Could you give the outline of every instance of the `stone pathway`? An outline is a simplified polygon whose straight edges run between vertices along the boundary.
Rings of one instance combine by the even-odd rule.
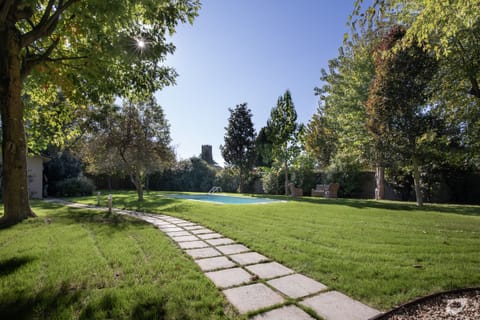
[[[247,247],[203,226],[181,219],[170,216],[142,213],[126,210],[113,209],[115,213],[136,217],[154,225],[169,237],[185,252],[193,258],[195,262],[205,274],[223,293],[231,304],[242,314],[253,314],[252,320],[304,320],[315,319],[303,309],[308,308],[316,313],[316,316],[326,320],[365,320],[375,316],[381,312],[348,297],[337,291],[331,291],[323,284],[303,275],[299,274],[259,253],[252,251]],[[104,209],[93,206],[65,202],[61,200],[53,200],[75,208],[83,208]],[[269,310],[260,314],[259,309]]]

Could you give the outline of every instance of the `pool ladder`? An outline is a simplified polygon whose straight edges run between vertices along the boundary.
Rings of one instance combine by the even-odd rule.
[[[209,194],[218,192],[222,192],[222,188],[218,186],[215,186],[211,188],[208,192]]]

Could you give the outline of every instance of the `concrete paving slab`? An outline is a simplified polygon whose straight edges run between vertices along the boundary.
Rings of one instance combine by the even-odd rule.
[[[244,245],[238,244],[234,244],[230,245],[226,245],[220,246],[215,247],[221,252],[228,255],[231,254],[235,254],[243,252],[249,251],[249,248],[245,247]]]
[[[164,232],[168,232],[183,231],[183,229],[178,227],[159,227],[160,230]]]
[[[223,237],[221,234],[215,233],[209,233],[207,234],[198,234],[198,237],[205,240],[208,239],[220,238]]]
[[[188,235],[186,236],[180,236],[172,237],[173,240],[177,242],[182,242],[192,241],[196,241],[200,240],[196,237],[192,235]]]
[[[179,223],[186,222],[185,220],[173,219],[164,219],[164,220],[173,224],[177,224]]]
[[[186,250],[186,253],[193,257],[195,259],[201,258],[205,258],[219,256],[222,254],[220,252],[213,248],[209,247],[210,248],[192,249]]]
[[[180,223],[177,223],[177,225],[183,227],[190,226],[194,226],[195,224],[191,222],[184,222]]]
[[[271,280],[267,282],[270,285],[286,295],[292,298],[298,298],[313,294],[328,288],[325,285],[312,279],[300,274],[295,274]]]
[[[268,258],[256,252],[246,252],[248,253],[243,253],[232,255],[229,257],[236,262],[241,265],[245,265],[258,263],[260,262],[269,260]]]
[[[319,314],[323,318],[330,320],[342,320],[346,319],[355,320],[363,320],[371,318],[380,313],[380,312],[349,297],[337,291],[332,291],[330,292],[322,293],[313,297],[304,300],[301,304],[309,307]]]
[[[231,268],[235,266],[235,265],[232,261],[227,258],[223,256],[219,257],[216,257],[203,259],[195,260],[195,262],[199,265],[203,272],[204,271],[210,271],[222,269]]]
[[[191,249],[208,247],[209,245],[203,241],[193,241],[189,242],[181,242],[177,244],[183,249]]]
[[[252,318],[251,320],[315,320],[311,316],[301,309],[293,305],[289,305],[291,306],[286,306],[281,308],[272,310],[268,312],[260,314]]]
[[[222,245],[231,244],[235,242],[234,240],[227,238],[220,238],[218,239],[214,239],[204,240],[211,245],[215,246]]]
[[[198,229],[192,230],[190,231],[194,234],[200,234],[213,233],[213,231],[209,229],[203,228],[204,229]]]
[[[168,223],[168,224],[159,225],[158,228],[161,230],[169,228],[179,228],[177,227],[173,224]]]
[[[191,230],[202,229],[205,227],[197,225],[193,225],[191,226],[182,227],[186,230]]]
[[[157,221],[157,222],[152,223],[156,226],[161,227],[159,226],[164,227],[170,226],[174,227],[174,225],[167,222],[160,221],[162,222]]]
[[[192,235],[192,234],[186,231],[176,231],[172,232],[165,232],[167,235],[171,237],[186,236]]]
[[[223,292],[232,305],[241,313],[245,313],[267,307],[282,303],[284,302],[284,299],[277,293],[263,284],[258,283],[255,284],[228,289],[223,291]]]
[[[218,271],[208,272],[204,274],[218,287],[223,289],[226,288],[246,283],[251,282],[251,275],[243,269],[236,267],[238,268],[227,269]]]
[[[294,273],[294,271],[276,262],[272,262],[268,263],[264,263],[252,265],[244,267],[262,279],[269,279],[290,274]]]

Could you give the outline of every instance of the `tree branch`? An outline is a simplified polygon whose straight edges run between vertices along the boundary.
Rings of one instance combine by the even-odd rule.
[[[33,29],[22,36],[21,41],[21,47],[25,47],[37,40],[51,35],[56,28],[60,18],[60,15],[67,9],[80,0],[69,0],[65,3],[61,0],[59,2],[57,8],[53,14],[50,13],[55,2],[55,0],[50,0],[40,22]]]
[[[0,0],[0,26],[3,26],[5,23],[8,15],[11,9],[12,5],[14,5],[16,1],[14,0]]]
[[[57,46],[59,42],[59,38],[53,41],[53,42],[46,50],[42,55],[35,55],[33,54],[24,58],[22,62],[21,74],[21,78],[22,80],[26,78],[26,77],[31,71],[34,67],[44,62],[48,59],[50,55]]]

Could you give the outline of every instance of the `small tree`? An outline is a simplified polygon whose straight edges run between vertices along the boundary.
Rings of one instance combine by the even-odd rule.
[[[300,150],[298,146],[297,139],[300,128],[296,122],[297,116],[290,92],[287,90],[284,95],[279,97],[277,103],[276,107],[272,108],[270,118],[267,123],[269,140],[273,142],[272,147],[273,158],[284,167],[285,177],[285,195],[288,195],[288,170],[290,162],[299,154]]]
[[[170,140],[169,126],[162,109],[152,98],[146,102],[138,102],[126,101],[121,108],[118,108],[98,126],[97,132],[88,139],[85,159],[88,163],[90,172],[111,174],[113,172],[129,175],[138,193],[138,200],[143,202],[143,190],[147,175],[161,169],[174,159],[173,152],[170,147]]]
[[[253,126],[251,110],[247,108],[247,103],[242,104],[238,105],[233,109],[229,108],[230,114],[228,126],[225,128],[226,132],[224,139],[225,144],[220,147],[222,155],[227,164],[228,164],[239,169],[239,192],[245,192],[246,182],[248,180],[248,176],[253,167],[255,159],[255,138],[256,134]]]

